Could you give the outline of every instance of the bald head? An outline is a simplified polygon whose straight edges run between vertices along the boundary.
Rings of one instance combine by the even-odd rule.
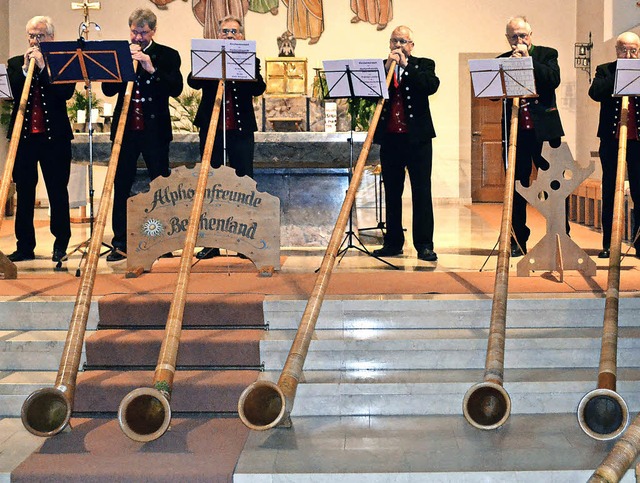
[[[628,58],[637,59],[640,51],[640,37],[633,32],[624,32],[617,37],[616,44],[616,52],[617,58]]]

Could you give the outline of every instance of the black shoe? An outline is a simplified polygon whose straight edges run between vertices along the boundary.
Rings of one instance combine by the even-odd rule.
[[[66,251],[61,249],[55,249],[53,250],[52,261],[55,262],[61,262],[63,258],[67,257],[66,256]]]
[[[17,262],[30,260],[34,260],[35,256],[33,251],[28,253],[22,252],[17,250],[7,256],[8,259],[12,262]]]
[[[173,258],[174,256],[172,252],[167,252],[159,256],[159,258]]]
[[[107,262],[115,262],[120,261],[126,259],[126,253],[123,253],[114,249],[108,254],[106,258]]]
[[[520,257],[527,253],[527,251],[526,246],[522,246],[522,248],[516,245],[511,247],[511,254],[510,252],[511,257]]]
[[[610,258],[610,250],[608,249],[604,249],[598,253],[598,258],[601,259],[606,259]]]
[[[396,248],[389,246],[384,245],[379,249],[377,249],[372,252],[372,255],[378,257],[391,257],[400,255],[404,254],[402,248]]]
[[[220,250],[217,248],[205,247],[200,251],[196,254],[196,258],[201,260],[204,259],[209,259],[215,257],[220,256]]]
[[[436,261],[437,261],[437,254],[431,249],[425,248],[427,249],[419,250],[418,252],[418,256],[417,254],[418,259],[431,262]]]

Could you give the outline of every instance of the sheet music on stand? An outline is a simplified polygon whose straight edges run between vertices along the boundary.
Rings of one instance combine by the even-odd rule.
[[[613,96],[616,97],[640,95],[640,59],[617,59],[616,68],[616,72]]]
[[[490,98],[537,97],[532,57],[516,58],[508,57],[505,58],[469,60],[469,64],[474,94],[476,98]]]
[[[323,61],[324,76],[327,92],[325,98],[332,99],[356,97],[379,98],[389,99],[383,59],[348,59],[346,60],[329,60]]]
[[[192,39],[191,50],[191,60],[193,77],[199,79],[228,79],[240,81],[252,81],[256,79],[255,73],[256,59],[256,42],[248,40],[204,39]]]
[[[126,82],[136,80],[128,42],[123,40],[90,41],[78,40],[69,41],[41,42],[40,47],[45,58],[48,71],[53,83],[74,83],[82,81],[117,82]]]
[[[13,98],[5,64],[0,64],[0,100],[12,100]]]

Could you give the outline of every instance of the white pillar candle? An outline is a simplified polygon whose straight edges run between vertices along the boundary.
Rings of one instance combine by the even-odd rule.
[[[91,122],[94,123],[98,123],[99,111],[98,109],[91,109]]]
[[[86,122],[86,111],[82,110],[78,110],[77,113],[77,123],[82,124]]]
[[[113,115],[113,105],[109,103],[104,103],[103,108],[103,117],[109,117]]]

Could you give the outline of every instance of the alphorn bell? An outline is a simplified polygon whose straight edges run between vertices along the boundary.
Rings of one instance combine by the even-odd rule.
[[[610,440],[616,438],[623,432],[629,421],[628,407],[624,400],[616,391],[617,354],[621,247],[624,222],[624,186],[626,174],[627,128],[629,98],[625,95],[622,100],[615,192],[614,193],[613,216],[607,286],[597,388],[586,394],[579,403],[577,414],[579,425],[586,434],[597,440]]]
[[[12,178],[12,174],[18,149],[27,103],[35,66],[35,59],[31,58],[29,62],[28,68],[15,119],[2,178],[0,182],[0,229],[4,219],[9,190]]]
[[[171,423],[171,412],[170,401],[180,340],[181,330],[194,251],[198,235],[200,217],[202,212],[216,131],[222,100],[225,82],[220,80],[218,86],[211,119],[209,126],[198,179],[185,240],[185,244],[182,253],[176,286],[170,307],[163,339],[151,387],[142,387],[134,389],[123,398],[118,408],[118,421],[122,430],[130,439],[141,442],[148,442],[159,438],[165,433]]]
[[[134,81],[127,82],[122,109],[113,145],[93,232],[87,252],[87,259],[82,274],[57,376],[54,387],[39,389],[29,395],[22,405],[21,416],[23,424],[28,431],[38,436],[46,437],[55,435],[65,429],[69,422],[73,408],[76,383],[86,328],[102,242],[108,214],[111,204],[113,188]],[[137,69],[137,61],[134,61],[133,70]]]
[[[517,96],[513,100],[510,124],[510,131],[504,193],[498,256],[495,280],[486,359],[485,364],[484,381],[474,385],[466,392],[463,402],[463,414],[467,421],[473,426],[479,429],[490,430],[502,426],[509,418],[511,407],[511,400],[503,385],[506,320],[509,273],[510,247],[515,179],[515,172],[519,111],[520,100]]]
[[[291,426],[290,415],[293,406],[296,392],[310,343],[340,245],[362,176],[367,158],[373,141],[373,136],[381,114],[384,102],[381,97],[378,102],[371,121],[365,141],[353,171],[352,178],[321,264],[317,277],[277,385],[270,381],[258,380],[244,390],[239,398],[238,409],[240,419],[248,428],[256,430],[266,430],[279,425],[287,427]],[[386,80],[388,86],[393,76],[396,62],[392,61]]]

